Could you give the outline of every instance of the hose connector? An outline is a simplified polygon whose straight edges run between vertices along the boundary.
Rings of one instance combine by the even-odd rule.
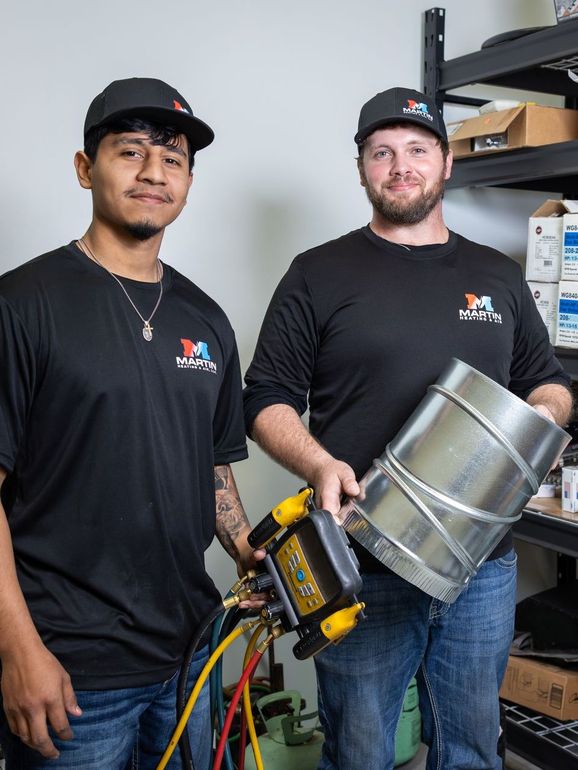
[[[223,607],[227,610],[232,608],[236,606],[240,603],[241,599],[240,600],[238,593],[230,597],[226,598],[222,600]]]
[[[247,587],[254,593],[263,593],[269,590],[273,585],[273,577],[267,572],[260,573],[256,573],[248,580]]]

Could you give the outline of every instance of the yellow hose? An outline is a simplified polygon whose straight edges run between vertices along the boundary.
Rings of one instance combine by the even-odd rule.
[[[215,650],[205,665],[188,699],[184,710],[179,720],[175,730],[163,755],[155,770],[164,770],[168,763],[177,745],[203,686],[216,662],[228,647],[242,634],[258,625],[262,625],[260,619],[254,619],[235,629],[227,636]]]
[[[243,689],[243,703],[251,745],[253,750],[256,766],[256,770],[264,770],[262,758],[255,727],[250,696],[250,681],[247,681]],[[243,671],[247,667],[252,656],[260,635],[266,627],[265,624],[261,624],[254,632],[247,647],[243,663]]]

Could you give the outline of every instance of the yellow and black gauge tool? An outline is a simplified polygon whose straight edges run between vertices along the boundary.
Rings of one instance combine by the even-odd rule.
[[[268,543],[282,530],[306,515],[313,506],[313,490],[309,487],[305,487],[298,494],[285,499],[271,510],[255,527],[248,536],[248,542],[254,548],[263,548]]]
[[[266,549],[268,554],[263,562],[268,572],[256,575],[248,584],[253,592],[269,590],[273,599],[262,609],[262,616],[267,622],[279,618],[286,631],[295,630],[300,638],[292,650],[298,659],[304,659],[319,652],[330,643],[336,643],[355,626],[364,606],[355,599],[362,586],[357,558],[350,547],[345,533],[327,510],[314,510],[288,526],[287,531],[277,539],[269,539]]]

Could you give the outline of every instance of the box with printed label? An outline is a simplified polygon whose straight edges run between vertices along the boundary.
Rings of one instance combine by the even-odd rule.
[[[573,348],[578,348],[578,282],[570,281],[561,281],[559,285],[558,308],[556,343],[557,346]]]
[[[578,512],[578,468],[574,467],[564,467],[562,470],[562,493],[561,497],[562,509],[569,512]]]
[[[482,114],[462,121],[449,123],[447,129],[449,144],[456,158],[477,154],[505,151],[522,147],[537,146],[578,139],[578,110],[553,107],[546,107],[528,103],[524,103],[516,107],[506,110]]]
[[[525,657],[517,657],[510,655],[506,672],[500,691],[500,697],[506,699],[562,721],[578,719],[578,670],[562,668]]]
[[[578,201],[570,200],[562,201],[567,212],[563,215],[562,252],[561,280],[578,280]]]
[[[556,345],[565,348],[578,348],[578,281],[561,281],[558,285],[558,318],[556,324]]]
[[[562,200],[547,200],[529,217],[526,268],[526,280],[531,281],[555,282],[560,281],[562,256],[563,230],[563,217],[567,210]]]
[[[557,22],[560,22],[578,19],[578,3],[574,0],[554,0]]]
[[[558,283],[545,283],[533,281],[528,281],[528,285],[531,291],[539,312],[547,328],[551,345],[556,343],[558,298],[559,290]]]

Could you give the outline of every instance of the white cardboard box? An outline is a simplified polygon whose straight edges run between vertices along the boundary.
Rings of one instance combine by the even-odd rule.
[[[578,348],[578,282],[574,281],[560,281],[559,286],[558,313],[557,324],[556,345],[563,347]]]
[[[578,512],[578,468],[574,467],[563,467],[562,472],[562,510],[570,512]]]
[[[563,216],[563,240],[562,255],[561,280],[578,280],[578,201],[568,200],[564,200],[563,203],[567,211]]]
[[[531,291],[537,306],[539,312],[548,330],[550,341],[553,345],[556,343],[558,306],[559,296],[559,288],[558,283],[545,283],[533,281],[528,281],[528,285]]]
[[[526,269],[526,280],[531,281],[556,282],[560,280],[561,273],[563,238],[563,217],[567,209],[561,200],[547,200],[529,217]]]

